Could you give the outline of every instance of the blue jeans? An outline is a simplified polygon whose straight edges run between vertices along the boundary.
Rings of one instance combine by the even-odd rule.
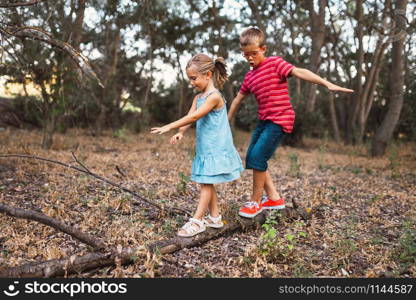
[[[271,121],[267,120],[259,120],[259,121],[252,135],[250,145],[247,151],[246,160],[246,169],[253,169],[261,171],[266,171],[268,167],[267,161],[271,158],[273,154],[282,141],[286,134],[282,129],[280,125],[276,124]]]

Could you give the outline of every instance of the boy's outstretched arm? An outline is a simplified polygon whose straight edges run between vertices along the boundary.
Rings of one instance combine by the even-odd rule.
[[[239,108],[243,99],[247,96],[239,92],[235,98],[233,100],[230,107],[228,114],[228,119],[231,120],[236,112]]]
[[[318,75],[308,70],[303,68],[298,68],[296,67],[292,69],[291,74],[292,75],[299,78],[309,82],[321,85],[328,88],[330,91],[339,92],[345,92],[350,93],[354,92],[354,90],[341,87],[330,82],[322,78]]]

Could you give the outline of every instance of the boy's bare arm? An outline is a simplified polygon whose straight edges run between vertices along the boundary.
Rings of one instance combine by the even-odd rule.
[[[330,82],[322,78],[318,75],[306,69],[302,68],[296,68],[296,67],[292,69],[291,74],[292,75],[306,81],[317,84],[321,85],[327,88],[331,91],[340,92],[345,92],[350,93],[354,92],[354,90],[341,87]]]
[[[228,113],[228,119],[231,120],[236,112],[239,108],[243,99],[247,96],[239,92],[232,102]]]

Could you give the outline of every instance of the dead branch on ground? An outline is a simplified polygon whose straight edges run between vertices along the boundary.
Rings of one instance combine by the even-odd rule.
[[[47,216],[39,212],[9,206],[3,203],[0,203],[0,212],[10,216],[20,218],[37,221],[38,222],[52,227],[58,230],[68,234],[81,241],[91,246],[96,250],[99,250],[105,248],[105,243],[101,240],[94,237],[87,233],[84,233],[78,230],[73,227],[53,218]]]
[[[124,187],[107,179],[92,172],[81,163],[79,161],[73,153],[72,154],[75,159],[77,163],[81,165],[83,169],[54,160],[44,158],[35,156],[16,154],[1,154],[0,158],[23,158],[34,159],[56,164],[75,170],[93,177],[115,187],[119,188],[119,189],[132,195],[142,201],[162,211],[166,211],[169,215],[175,215],[179,213],[190,217],[190,212],[186,210],[174,207],[163,207]]]

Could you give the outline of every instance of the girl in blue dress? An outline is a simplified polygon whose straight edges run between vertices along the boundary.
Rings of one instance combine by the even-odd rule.
[[[219,90],[228,78],[225,64],[223,58],[218,58],[214,61],[208,56],[204,54],[198,54],[191,58],[186,67],[186,72],[192,86],[201,93],[195,96],[191,108],[186,116],[165,126],[152,128],[150,132],[162,134],[176,128],[180,129],[170,140],[170,144],[176,144],[190,127],[192,123],[196,121],[196,154],[192,164],[192,170],[191,179],[200,184],[201,188],[198,207],[193,217],[177,232],[180,237],[191,237],[206,230],[206,227],[220,228],[224,225],[219,211],[217,195],[214,184],[232,181],[239,178],[243,168],[240,157],[234,145],[231,131],[227,116],[226,102]],[[208,210],[209,214],[203,217]]]

